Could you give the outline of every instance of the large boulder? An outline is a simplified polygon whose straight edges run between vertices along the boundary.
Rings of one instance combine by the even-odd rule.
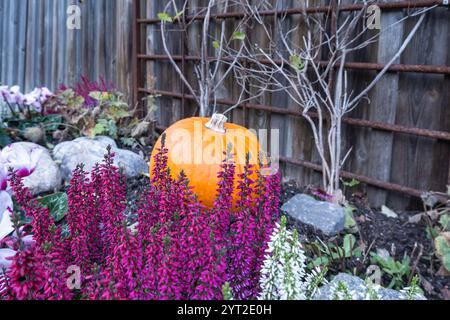
[[[327,202],[319,201],[308,195],[304,194],[297,194],[284,204],[281,209],[283,211],[295,220],[304,224],[309,225],[319,230],[328,236],[332,236],[342,231],[345,227],[345,209],[339,205]]]
[[[20,145],[26,149],[29,153],[33,149],[38,148],[44,150],[43,151],[34,171],[30,176],[24,178],[23,181],[24,185],[28,188],[33,195],[36,195],[48,192],[53,192],[59,190],[61,186],[62,179],[60,170],[57,164],[53,160],[50,153],[46,148],[34,143],[28,142],[17,142],[12,145]]]
[[[354,300],[367,300],[368,287],[365,282],[359,277],[344,273],[341,273],[333,278],[333,280],[319,289],[314,297],[314,300],[334,300],[334,293],[336,288],[340,282],[344,284],[348,291],[352,296]],[[401,292],[395,290],[379,287],[375,289],[378,299],[383,300],[405,300],[406,298],[405,294]],[[423,297],[416,297],[416,299],[426,299]]]
[[[131,151],[118,148],[115,142],[111,138],[105,137],[90,138],[82,137],[74,140],[60,143],[53,149],[53,156],[56,161],[59,162],[63,179],[67,181],[71,179],[72,172],[78,164],[85,164],[85,171],[90,171],[96,163],[101,163],[107,151],[109,144],[115,154],[114,160],[116,165],[124,169],[125,175],[129,178],[148,172],[148,165],[144,159],[139,155]]]

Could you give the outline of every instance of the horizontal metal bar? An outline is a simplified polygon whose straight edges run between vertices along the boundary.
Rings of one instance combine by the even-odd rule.
[[[362,127],[366,127],[378,130],[393,132],[403,134],[408,134],[413,135],[446,141],[450,141],[450,132],[408,127],[399,125],[373,121],[369,120],[359,119],[345,117],[341,120],[347,124]],[[246,108],[293,116],[301,117],[303,115],[300,111],[258,104],[246,103],[245,106]],[[142,88],[138,91],[149,94],[153,94],[180,99],[183,98],[183,94],[179,93],[160,90],[153,90]],[[237,103],[234,101],[222,99],[218,99],[216,103],[231,106]],[[193,95],[184,95],[184,98],[190,100],[194,100]],[[317,117],[317,113],[310,112],[309,115],[313,117]]]
[[[450,67],[448,66],[415,65],[405,64],[392,64],[388,70],[392,72],[407,72],[426,73],[445,74],[450,75]],[[385,64],[365,62],[348,62],[343,65],[348,69],[370,70],[379,71],[384,70]],[[169,56],[165,55],[147,55],[141,54],[137,56],[139,59],[148,60],[169,60]],[[185,61],[198,61],[201,59],[200,56],[185,56]],[[183,57],[180,55],[176,55],[172,57],[176,61],[182,61]],[[258,61],[264,64],[268,64],[271,62],[263,58],[258,60]],[[328,64],[328,61],[320,61],[319,63],[324,66]],[[214,57],[208,57],[208,59],[210,62],[218,59]],[[225,57],[221,59],[225,61],[231,60],[231,58]],[[337,62],[336,67],[338,67],[341,65]],[[276,61],[274,62],[281,64],[281,61]]]
[[[394,64],[389,67],[388,71],[393,72],[401,72],[424,73],[443,74],[450,75],[450,67],[448,66],[415,65],[405,64]],[[348,62],[344,64],[346,69],[367,70],[382,71],[384,68],[386,64],[363,62]],[[160,61],[169,60],[169,56],[165,55],[151,55],[139,54],[137,58],[144,60],[155,60],[153,61],[162,60]],[[202,58],[199,56],[185,56],[185,61],[198,61]],[[179,55],[176,55],[172,57],[175,61],[183,61],[183,56]],[[258,59],[258,61],[264,64],[270,64],[270,61],[265,59]],[[325,66],[330,62],[327,61],[319,61],[320,65]],[[208,61],[214,61],[218,59],[214,57],[208,57]],[[224,57],[220,60],[227,61],[233,60],[230,58]],[[281,64],[281,61],[276,60],[275,63]],[[341,66],[337,62],[336,67]]]
[[[423,0],[419,1],[409,1],[387,2],[374,3],[382,10],[394,10],[409,9],[429,7],[437,5],[439,6],[443,5],[443,0]],[[306,14],[327,13],[330,11],[330,6],[318,6],[316,7],[309,7],[305,10],[299,7],[286,9],[266,10],[259,13],[262,16],[287,15],[303,14],[306,10]],[[229,12],[231,13],[212,14],[209,16],[213,19],[243,18],[246,14],[243,12]],[[365,4],[348,4],[339,6],[339,11],[355,11],[363,9]],[[160,19],[156,18],[152,18],[148,19],[138,19],[138,23],[143,24],[155,24],[160,22]],[[200,15],[196,16],[191,16],[187,17],[186,21],[201,20],[205,19],[205,15]]]
[[[389,190],[415,197],[420,197],[424,192],[424,191],[408,187],[401,185],[383,181],[362,175],[357,174],[346,171],[341,171],[340,177],[348,179],[355,179],[363,183],[382,189]],[[286,157],[280,157],[279,160],[285,163],[303,167],[316,171],[321,172],[322,170],[322,166],[308,161],[302,160],[298,160]],[[157,124],[156,129],[162,132],[168,129],[164,126],[158,125]]]
[[[424,191],[397,184],[392,183],[383,181],[362,175],[353,173],[346,171],[341,171],[341,177],[348,179],[354,179],[366,184],[383,189],[397,192],[415,197],[420,197],[424,192]],[[297,160],[285,157],[280,157],[280,161],[290,164],[305,167],[317,171],[322,172],[322,166],[314,163],[302,160]]]
[[[423,8],[443,5],[443,0],[423,0],[421,1],[410,1],[384,2],[374,3],[382,10],[397,10],[406,9]],[[295,8],[271,10],[265,10],[258,13],[262,16],[289,15],[302,14],[306,11],[307,14],[324,13],[328,13],[330,10],[330,6],[318,6],[316,7],[310,7],[305,10],[302,8]],[[209,16],[213,19],[230,19],[243,18],[246,14],[243,12],[227,12],[229,13],[212,14]],[[339,6],[339,11],[355,11],[363,9],[365,4],[347,4]],[[138,19],[137,23],[144,24],[153,24],[158,23],[162,20],[154,17],[149,19]],[[205,19],[205,15],[199,15],[195,16],[191,16],[186,18],[187,21],[197,20],[201,20]]]

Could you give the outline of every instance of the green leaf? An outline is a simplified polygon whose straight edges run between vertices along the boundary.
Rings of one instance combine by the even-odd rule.
[[[343,182],[344,186],[352,188],[359,185],[360,183],[361,182],[353,178],[352,180],[348,182],[346,181]]]
[[[222,290],[223,300],[228,301],[226,300],[230,301],[233,300],[233,297],[231,288],[229,282],[227,282],[223,285]]]
[[[447,233],[443,233],[435,239],[435,245],[437,254],[441,260],[443,264],[444,268],[450,271],[450,232],[445,232]]]
[[[450,232],[450,215],[446,214],[445,214],[440,217],[439,222],[443,229],[447,231],[448,229]]]
[[[172,23],[173,21],[173,20],[167,13],[161,12],[157,14],[158,18],[163,22],[165,22]]]
[[[345,208],[345,228],[350,229],[355,227],[356,226],[356,222],[353,215],[354,208],[348,206],[346,207]]]
[[[58,192],[60,193],[55,193],[44,197],[38,198],[38,202],[49,210],[50,214],[56,222],[61,221],[65,216],[68,210],[68,198],[67,194],[63,192]]]
[[[184,10],[181,11],[176,13],[175,17],[173,18],[178,18],[184,14]]]
[[[356,238],[355,236],[351,234],[346,234],[343,241],[343,245],[345,257],[351,257],[353,249],[356,243]]]
[[[45,129],[48,131],[56,131],[61,124],[63,123],[63,119],[62,115],[56,114],[51,114],[44,117],[43,117],[41,122],[45,124],[46,125]]]
[[[91,134],[93,137],[103,134],[107,132],[108,123],[107,120],[104,119],[100,119],[96,124],[92,130]]]
[[[132,147],[136,142],[137,141],[133,138],[129,137],[123,137],[119,140],[121,140],[122,144],[128,147]]]
[[[303,72],[305,67],[304,61],[299,57],[301,56],[295,55],[291,55],[289,58],[291,65],[294,69],[300,72]]]
[[[215,49],[219,49],[220,47],[220,42],[216,40],[212,42],[212,44]]]
[[[89,95],[92,98],[99,101],[102,100],[103,96],[103,92],[97,91],[92,91],[94,92],[90,92]]]
[[[232,37],[232,40],[245,40],[246,37],[244,33],[240,31],[238,31],[234,33]]]

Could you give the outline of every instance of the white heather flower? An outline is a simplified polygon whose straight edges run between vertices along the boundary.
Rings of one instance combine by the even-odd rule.
[[[277,224],[275,230],[271,236],[261,273],[260,283],[262,291],[259,298],[263,300],[303,300],[310,299],[320,283],[317,279],[320,272],[316,272],[308,275],[305,271],[306,266],[305,264],[306,258],[296,231],[292,232],[286,229],[286,218],[282,216],[281,223]],[[315,288],[311,288],[314,284]]]

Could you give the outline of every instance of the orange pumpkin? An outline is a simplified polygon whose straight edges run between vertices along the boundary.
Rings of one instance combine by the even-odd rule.
[[[237,176],[243,172],[246,160],[246,155],[249,154],[251,163],[255,169],[259,169],[258,163],[259,143],[255,133],[241,126],[226,122],[227,118],[220,114],[216,114],[211,118],[205,118],[193,117],[176,122],[165,131],[165,145],[168,150],[168,166],[173,177],[177,177],[183,169],[194,191],[198,196],[200,201],[207,207],[212,207],[216,196],[217,184],[219,180],[218,175],[221,169],[221,164],[225,157],[224,152],[230,154],[236,166],[235,175],[235,185],[237,180]],[[150,165],[150,171],[152,173],[154,157],[161,145],[161,136],[156,144],[152,153]],[[236,199],[236,188],[232,198]],[[256,178],[256,171],[251,178]]]

